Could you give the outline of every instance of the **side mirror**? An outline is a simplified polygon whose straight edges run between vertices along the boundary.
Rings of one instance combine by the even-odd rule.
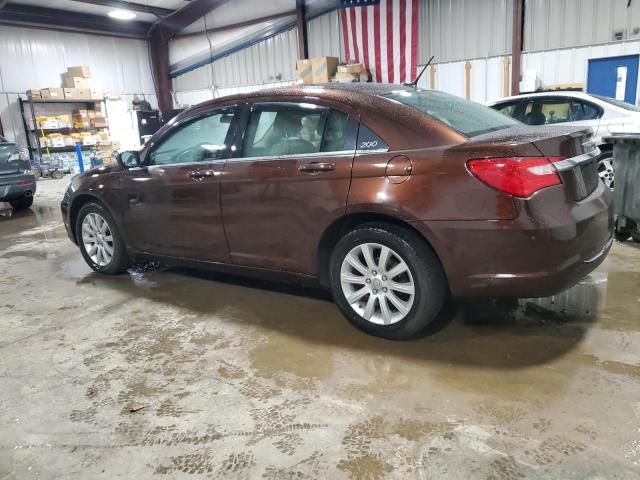
[[[140,167],[141,165],[139,154],[137,151],[124,151],[117,156],[117,160],[120,165],[126,169]]]

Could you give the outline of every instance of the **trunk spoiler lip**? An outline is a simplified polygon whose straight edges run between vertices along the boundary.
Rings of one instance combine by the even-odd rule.
[[[565,171],[570,170],[583,163],[588,162],[600,156],[601,152],[598,147],[594,147],[594,149],[589,152],[576,156],[564,159],[553,163],[557,171]]]

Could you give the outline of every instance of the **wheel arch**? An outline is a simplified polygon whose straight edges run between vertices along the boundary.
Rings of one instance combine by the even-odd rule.
[[[441,265],[443,274],[447,277],[442,260],[438,254],[431,241],[420,231],[408,222],[393,216],[381,213],[371,212],[358,212],[348,214],[339,218],[326,228],[321,237],[317,251],[317,269],[318,281],[325,287],[329,285],[329,265],[331,253],[333,249],[340,239],[348,232],[363,225],[370,224],[385,224],[400,227],[410,232],[425,243],[426,246],[432,250]]]
[[[74,241],[77,243],[76,232],[76,223],[78,214],[84,205],[91,203],[97,203],[107,210],[113,219],[117,222],[116,217],[107,203],[98,196],[90,193],[81,193],[72,199],[69,209],[69,221],[70,229],[72,233]]]

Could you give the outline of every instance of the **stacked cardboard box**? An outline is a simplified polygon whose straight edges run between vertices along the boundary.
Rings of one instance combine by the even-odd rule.
[[[309,84],[314,83],[325,83],[330,81],[335,74],[338,63],[338,59],[335,57],[317,57],[315,58],[302,60],[298,60],[296,66],[296,70],[298,81],[301,83]]]
[[[335,82],[343,83],[364,82],[368,82],[368,73],[365,67],[360,63],[351,63],[353,64],[339,65],[337,68],[337,72],[334,79]]]
[[[68,67],[66,72],[61,75],[62,79],[62,84],[64,88],[64,99],[72,99],[87,100],[92,99],[92,93],[90,81],[91,75],[90,70],[88,66],[74,66],[72,67]]]

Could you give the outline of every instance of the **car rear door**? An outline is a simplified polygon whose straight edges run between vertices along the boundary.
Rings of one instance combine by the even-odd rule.
[[[121,181],[123,220],[128,241],[136,251],[158,255],[214,262],[229,262],[229,257],[221,219],[220,198],[220,175],[230,151],[230,142],[235,133],[236,106],[203,112],[182,120],[151,146],[143,161],[143,167],[130,169],[122,174]]]
[[[316,270],[316,254],[321,235],[332,222],[344,214],[350,182],[358,123],[354,112],[343,105],[292,102],[256,102],[247,107],[244,115],[241,144],[242,148],[226,163],[221,181],[222,214],[232,262],[239,265],[295,272],[313,275]]]

